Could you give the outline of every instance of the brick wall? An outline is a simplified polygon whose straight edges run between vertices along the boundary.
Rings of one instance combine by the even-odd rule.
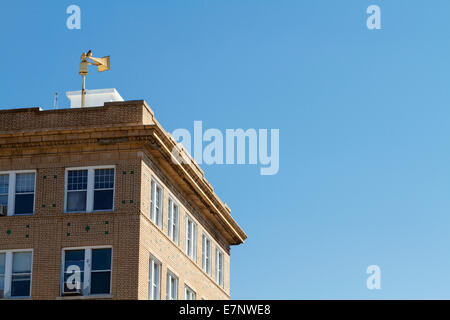
[[[179,187],[169,174],[161,168],[146,149],[149,144],[148,137],[153,133],[142,125],[155,124],[153,113],[143,101],[129,101],[121,103],[107,103],[105,107],[46,111],[36,109],[0,110],[0,172],[22,170],[36,170],[35,211],[33,215],[0,217],[0,250],[33,249],[32,299],[60,299],[62,250],[66,248],[100,246],[111,246],[113,258],[112,265],[112,296],[105,298],[120,299],[148,299],[148,273],[150,253],[162,263],[161,288],[161,298],[165,300],[167,268],[179,277],[178,298],[183,300],[185,283],[195,291],[198,299],[229,299],[230,245],[215,225],[203,215],[205,210],[198,207],[200,200],[192,201],[196,196]],[[65,183],[66,168],[115,165],[115,177],[114,210],[110,212],[80,213],[64,213]],[[149,219],[150,201],[150,182],[152,178],[157,179],[164,189],[163,206],[163,223],[162,230]],[[179,243],[175,244],[167,236],[167,216],[169,195],[179,204]],[[185,223],[186,213],[197,223],[196,260],[192,261],[185,253]],[[212,240],[211,261],[211,276],[202,271],[201,257],[202,253],[201,242],[203,231]],[[215,247],[221,249],[224,254],[224,284],[221,288],[215,281]],[[125,136],[133,139],[121,139]]]
[[[176,274],[179,278],[178,291],[179,299],[184,299],[184,285],[186,284],[197,293],[197,299],[229,299],[229,246],[223,245],[224,240],[218,237],[213,228],[203,219],[199,216],[182,194],[162,171],[156,167],[148,157],[144,157],[142,164],[141,201],[141,213],[140,240],[141,244],[139,274],[139,299],[146,299],[148,294],[147,287],[149,258],[150,254],[156,257],[162,264],[162,292],[165,297],[165,284],[167,269]],[[152,179],[158,182],[163,188],[163,210],[162,229],[150,219],[150,205],[151,183]],[[179,241],[177,245],[168,237],[168,202],[170,196],[179,205]],[[186,243],[185,225],[187,214],[197,224],[196,249],[196,260],[194,261],[185,253]],[[211,275],[206,274],[202,269],[202,236],[204,232],[212,241],[211,252]],[[224,254],[224,285],[222,289],[215,281],[215,250],[217,246]]]

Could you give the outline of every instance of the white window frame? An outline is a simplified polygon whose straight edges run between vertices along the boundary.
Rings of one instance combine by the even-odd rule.
[[[86,247],[71,247],[63,248],[62,250],[60,283],[60,295],[63,296],[64,284],[65,262],[65,251],[80,250],[85,250],[84,269],[84,275],[83,288],[81,288],[82,296],[100,296],[111,295],[112,289],[113,267],[113,250],[112,246],[90,246]],[[111,267],[110,288],[110,293],[92,294],[90,292],[91,277],[92,267],[92,249],[111,249]]]
[[[212,257],[212,242],[210,238],[204,233],[202,233],[202,270],[209,275],[211,275]],[[208,248],[207,243],[209,243],[209,247]]]
[[[180,212],[180,208],[177,202],[171,197],[169,197],[168,202],[168,235],[171,240],[178,245],[179,241],[179,228]],[[175,209],[176,207],[176,220],[174,218]],[[174,223],[174,219],[176,222],[177,223]]]
[[[163,215],[163,211],[164,189],[162,186],[162,184],[157,181],[154,177],[151,177],[150,192],[150,220],[152,220],[158,227],[162,228]],[[156,216],[156,197],[157,191],[156,193],[156,188],[160,188],[161,189],[160,196],[160,201],[159,216]]]
[[[187,285],[185,283],[185,288],[184,293],[185,297],[183,298],[186,300],[196,300],[196,292],[191,288]]]
[[[186,215],[186,232],[185,236],[186,248],[186,253],[191,259],[195,261],[196,259],[196,249],[197,229],[197,225],[194,221],[194,220],[189,217],[189,215]],[[189,229],[191,229],[192,239],[189,239]],[[191,244],[192,247],[188,246]]]
[[[166,285],[166,300],[178,300],[178,283],[179,281],[178,277],[173,274],[170,270],[167,270]],[[175,292],[172,291],[172,287],[171,282],[172,279],[175,280]]]
[[[15,250],[0,250],[0,254],[5,254],[5,262],[4,285],[4,297],[0,299],[22,299],[31,297],[33,280],[33,271],[34,253],[34,249],[21,249]],[[11,296],[12,281],[13,271],[12,273],[13,263],[13,253],[31,253],[31,262],[30,285],[30,294],[27,296]]]
[[[218,248],[216,248],[216,254],[215,273],[216,281],[219,286],[223,287],[224,279],[224,253]],[[219,263],[220,259],[220,255],[222,257],[221,262],[222,262],[221,266]]]
[[[65,181],[64,204],[64,213],[70,214],[73,213],[81,213],[104,212],[110,212],[114,211],[115,205],[115,194],[117,182],[116,179],[116,169],[115,165],[107,165],[103,166],[95,166],[81,167],[65,168]],[[68,179],[68,175],[69,171],[79,171],[81,170],[87,170],[88,172],[87,182],[86,199],[86,211],[67,211]],[[114,181],[113,198],[112,209],[102,210],[94,210],[94,202],[95,182],[95,169],[114,169]],[[96,190],[101,190],[100,188]]]
[[[149,274],[148,295],[148,300],[160,300],[161,298],[161,279],[162,267],[162,263],[154,257],[155,256],[150,255],[149,264]],[[154,290],[152,290],[156,287],[157,289],[157,296],[154,296]],[[158,274],[159,275],[155,276],[155,271],[154,273],[155,268],[158,268]]]
[[[35,211],[36,195],[36,186],[37,174],[37,170],[16,170],[14,171],[0,171],[0,175],[8,175],[9,182],[8,189],[8,205],[7,216],[22,216],[33,215]],[[35,173],[34,186],[34,194],[33,209],[33,213],[25,214],[21,214],[15,215],[14,210],[15,212],[15,207],[16,185],[16,174],[25,174],[28,173]]]

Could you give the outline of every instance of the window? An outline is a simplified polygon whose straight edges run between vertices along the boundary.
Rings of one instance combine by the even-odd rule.
[[[224,261],[224,255],[220,250],[216,248],[216,282],[221,286],[223,286],[223,279]]]
[[[114,204],[114,190],[115,168],[83,168],[81,169],[68,169],[66,176],[66,212],[81,212],[104,211],[109,211],[113,210]]]
[[[159,226],[161,227],[162,217],[162,194],[163,190],[161,186],[156,182],[153,179],[151,182],[151,198],[150,215],[150,219],[154,222]]]
[[[185,286],[185,300],[196,300],[196,294],[191,288],[186,285]]]
[[[167,275],[166,292],[166,299],[169,300],[177,300],[178,298],[178,278],[170,272],[168,271]]]
[[[90,284],[91,294],[110,294],[111,278],[111,249],[92,249],[92,259],[91,282]]]
[[[151,300],[159,300],[160,298],[160,288],[161,268],[161,264],[159,261],[152,257],[150,257],[149,272],[149,286],[148,299]]]
[[[4,253],[0,253],[0,299],[3,298],[4,298],[5,276],[5,270],[6,254]]]
[[[4,173],[0,174],[0,214],[5,214],[9,216],[16,215],[29,215],[34,213],[35,185],[35,172],[25,171]]]
[[[179,224],[179,208],[177,204],[170,198],[169,197],[168,208],[169,208],[168,215],[168,232],[169,238],[173,241],[178,244]]]
[[[105,210],[112,210],[113,206],[114,186],[114,169],[96,169],[95,172],[94,195],[94,211]]]
[[[92,295],[105,294],[110,294],[111,288],[112,248],[84,248],[82,249],[65,249],[63,252],[63,260],[62,294],[68,294]]]
[[[35,173],[17,173],[16,176],[16,184],[15,205],[15,209],[14,213],[17,215],[26,214],[32,214],[34,211],[34,205]]]
[[[187,215],[186,218],[186,252],[189,257],[194,260],[196,259],[196,225]]]
[[[85,271],[85,250],[66,250],[64,256],[64,271],[63,280],[64,284],[63,293],[73,293],[79,291],[81,294],[81,290],[83,287]]]
[[[0,177],[0,206],[6,207],[7,209],[8,204],[9,184],[9,175],[7,174],[1,174]],[[7,212],[6,208],[4,212],[7,213]]]
[[[202,268],[206,273],[210,275],[211,273],[211,241],[204,233],[202,236]]]
[[[7,251],[5,252],[0,252],[0,298],[21,297],[30,297],[31,293],[32,265],[32,251]]]
[[[71,212],[75,212],[86,211],[87,192],[88,176],[88,170],[72,170],[68,172],[67,183],[67,204],[66,211]]]

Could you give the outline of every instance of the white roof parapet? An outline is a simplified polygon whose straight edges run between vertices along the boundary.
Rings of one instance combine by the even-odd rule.
[[[124,100],[115,88],[107,88],[109,89],[104,89],[86,90],[85,103],[85,107],[103,106],[105,102],[124,101]],[[71,92],[66,92],[66,96],[70,99],[70,108],[81,108],[81,91],[69,91]]]

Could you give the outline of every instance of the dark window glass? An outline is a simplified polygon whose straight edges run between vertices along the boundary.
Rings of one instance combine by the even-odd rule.
[[[71,261],[83,261],[84,264],[85,251],[83,250],[66,250],[65,253],[65,257],[66,265],[67,267],[67,263]]]
[[[26,173],[22,174],[16,174],[16,184],[15,207],[15,214],[32,214],[34,210],[34,196],[35,174],[33,173]]]
[[[16,194],[15,199],[15,212],[13,212],[17,215],[24,214],[32,214],[34,211],[34,194]]]
[[[31,279],[31,271],[32,257],[32,253],[28,252],[18,252],[13,254],[12,276],[11,287],[11,297],[26,297],[30,295]]]
[[[107,249],[93,249],[92,252],[92,270],[107,270],[111,269],[111,249],[109,248]]]
[[[31,281],[31,276],[29,275],[14,275],[12,276],[11,289],[11,296],[14,297],[27,297],[30,295]]]
[[[94,191],[94,210],[112,210],[113,208],[113,190],[103,190],[97,191],[98,190]]]
[[[91,294],[110,294],[111,270],[111,249],[110,248],[106,249],[92,249],[92,261],[91,284]]]
[[[0,175],[0,206],[3,206],[7,208],[2,208],[0,214],[3,213],[7,213],[8,198],[9,186],[9,176],[10,175],[6,174],[4,175]],[[0,290],[4,290],[2,286],[0,286]]]
[[[105,272],[92,272],[91,277],[91,294],[109,294],[110,292],[110,284],[111,274],[110,270]]]
[[[73,170],[68,172],[68,182],[67,187],[69,191],[74,190],[86,190],[87,188],[88,170],[77,170],[75,171]]]
[[[7,174],[2,174],[4,175],[0,175],[0,194],[6,194],[7,196],[9,189],[9,175]]]
[[[4,280],[5,266],[6,254],[2,253],[0,253],[0,298],[3,298],[4,294]]]
[[[95,172],[95,189],[110,189],[114,188],[114,169],[96,169]]]
[[[112,210],[113,208],[114,181],[114,169],[95,169],[94,198],[94,210]]]

